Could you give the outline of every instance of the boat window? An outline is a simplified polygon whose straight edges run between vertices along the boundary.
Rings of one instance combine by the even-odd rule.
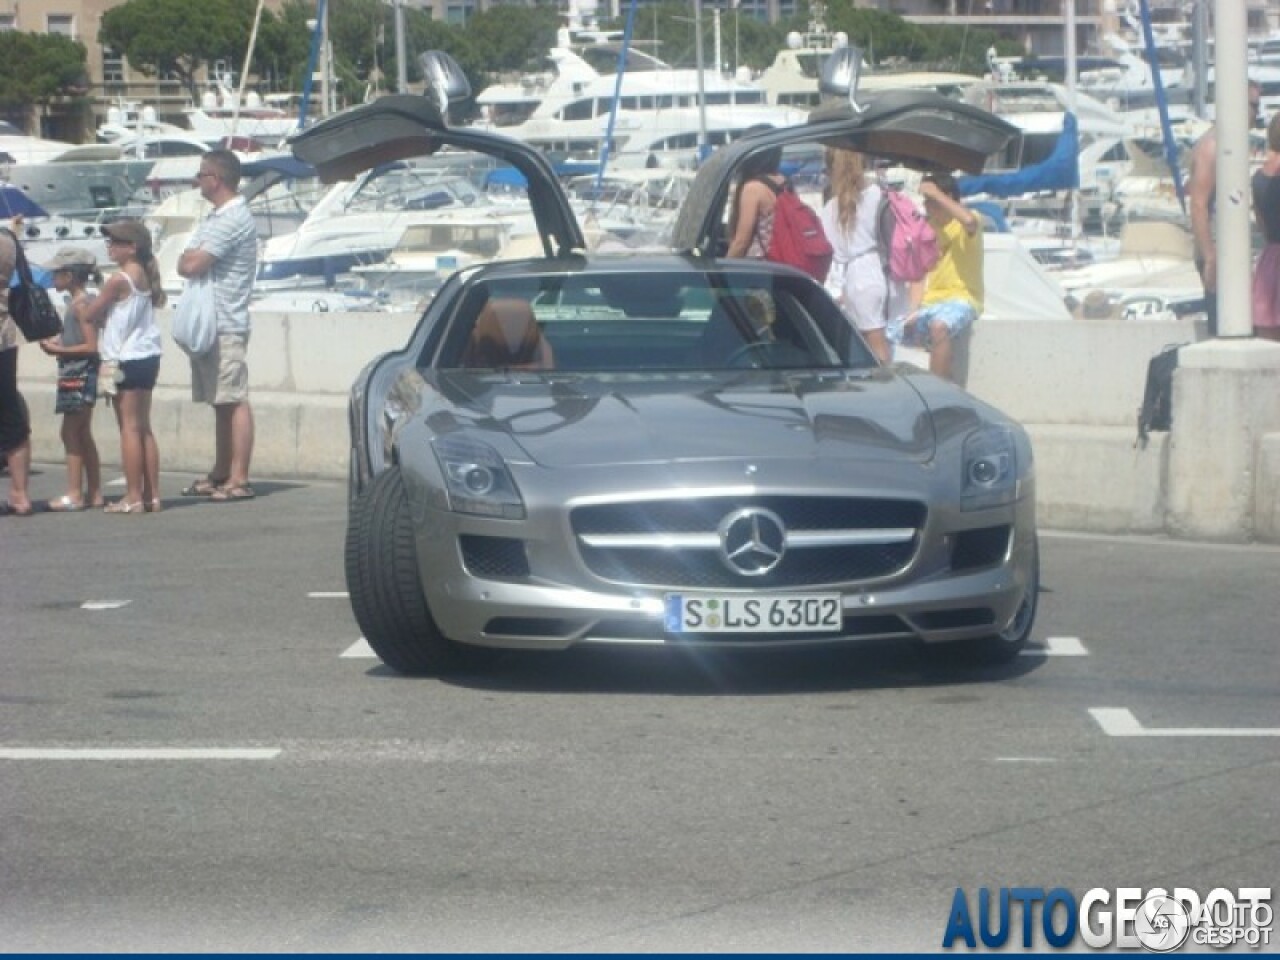
[[[594,113],[594,100],[589,98],[568,103],[560,112],[560,118],[567,121],[572,120],[590,119]]]

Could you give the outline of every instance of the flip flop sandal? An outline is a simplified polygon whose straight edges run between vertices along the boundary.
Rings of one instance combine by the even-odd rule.
[[[35,511],[33,506],[29,506],[25,509],[20,509],[7,502],[0,503],[0,516],[29,517],[33,515]]]
[[[144,512],[144,505],[142,501],[128,503],[123,500],[119,500],[103,507],[103,512],[109,514],[140,514]]]
[[[230,502],[254,499],[256,494],[250,486],[245,485],[230,487],[221,487],[209,496],[211,502]]]
[[[216,481],[207,475],[205,478],[201,478],[194,481],[181,491],[183,496],[192,497],[207,497],[211,496],[222,487],[222,482]]]
[[[46,509],[51,512],[68,513],[81,512],[87,510],[87,505],[83,502],[74,500],[68,496],[64,495],[58,499],[49,501]]]

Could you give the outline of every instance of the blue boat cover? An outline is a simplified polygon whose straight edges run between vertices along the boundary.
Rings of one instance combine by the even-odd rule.
[[[30,218],[48,216],[47,212],[30,198],[27,193],[19,188],[3,184],[0,188],[0,216],[7,219],[17,216],[22,216]]]
[[[1043,161],[1006,173],[963,175],[956,179],[962,196],[981,194],[999,197],[1010,197],[1045,191],[1078,189],[1080,184],[1078,163],[1079,147],[1078,122],[1073,112],[1065,112],[1062,132],[1052,152]]]

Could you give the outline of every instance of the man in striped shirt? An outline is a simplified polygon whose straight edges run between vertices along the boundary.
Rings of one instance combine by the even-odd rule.
[[[217,148],[202,155],[197,180],[201,195],[213,205],[214,211],[200,224],[178,262],[178,273],[186,279],[212,274],[218,335],[214,349],[191,358],[193,400],[213,405],[216,421],[215,464],[205,477],[195,481],[182,492],[190,496],[207,496],[214,502],[230,502],[254,498],[254,492],[248,481],[254,441],[254,421],[249,399],[246,353],[250,332],[249,302],[257,270],[257,237],[255,224],[244,198],[238,192],[241,166],[237,155]]]

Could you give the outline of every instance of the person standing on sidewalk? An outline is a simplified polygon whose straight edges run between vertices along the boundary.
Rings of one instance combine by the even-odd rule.
[[[19,341],[19,329],[10,316],[8,309],[9,281],[16,265],[17,247],[13,234],[0,230],[0,454],[5,460],[10,480],[8,499],[0,502],[0,515],[29,516],[34,512],[27,490],[30,462],[30,425],[26,404],[17,386],[17,365]]]
[[[254,440],[254,420],[250,404],[246,353],[251,330],[249,303],[257,267],[257,230],[245,200],[239,193],[240,163],[234,152],[218,149],[203,154],[196,180],[202,196],[214,206],[213,212],[200,224],[178,262],[178,273],[186,280],[212,274],[218,334],[214,349],[191,359],[193,401],[212,405],[215,412],[216,440],[214,464],[205,477],[192,482],[182,493],[189,496],[206,496],[213,502],[230,502],[254,498],[249,476]]]
[[[1217,249],[1215,227],[1217,152],[1216,127],[1212,127],[1197,140],[1192,152],[1189,185],[1189,202],[1194,248],[1194,263],[1201,277],[1205,296],[1205,312],[1209,337],[1216,337],[1218,333],[1217,300]],[[1251,123],[1257,126],[1261,121],[1261,104],[1262,90],[1259,81],[1249,79],[1247,91]]]

